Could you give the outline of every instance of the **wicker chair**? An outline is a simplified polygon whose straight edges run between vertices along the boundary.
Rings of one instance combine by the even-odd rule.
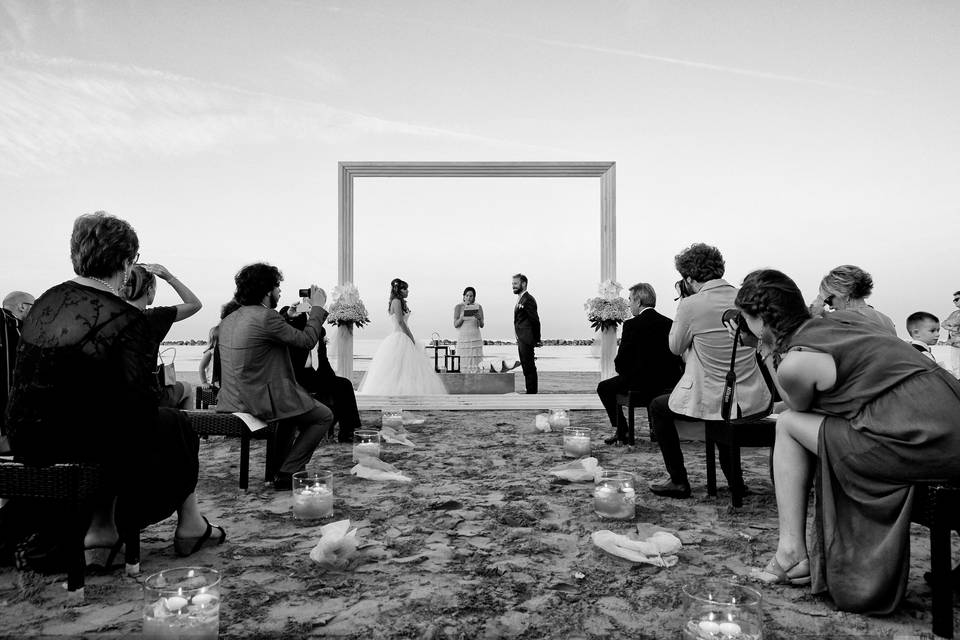
[[[69,524],[64,536],[70,547],[67,582],[67,589],[75,595],[83,596],[85,565],[84,542],[92,500],[102,489],[102,476],[98,466],[86,464],[59,464],[43,467],[27,465],[3,459],[0,462],[0,496],[7,498],[41,499],[50,501],[69,514]],[[125,545],[126,572],[129,576],[139,574],[140,547],[139,530],[120,532]]]
[[[930,532],[933,633],[939,637],[953,638],[953,591],[951,569],[951,530],[960,530],[960,484],[945,481],[916,482],[913,509],[911,515],[911,521],[928,528]]]
[[[254,438],[267,440],[266,465],[264,480],[270,481],[276,472],[276,467],[274,450],[276,445],[276,424],[270,424],[267,428],[262,430],[255,436],[240,418],[230,413],[219,413],[209,410],[185,410],[195,432],[202,437],[213,435],[218,435],[241,438],[240,454],[239,487],[242,491],[248,489],[250,440]]]
[[[195,390],[195,409],[200,410],[207,409],[217,404],[218,389],[214,387],[205,388],[197,386]]]

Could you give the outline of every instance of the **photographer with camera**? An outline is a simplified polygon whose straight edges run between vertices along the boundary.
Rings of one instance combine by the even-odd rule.
[[[680,298],[675,318],[669,334],[669,348],[672,353],[682,356],[685,362],[684,373],[672,392],[652,399],[648,409],[650,428],[657,438],[670,480],[650,487],[654,494],[667,497],[688,498],[691,492],[675,423],[676,419],[721,421],[721,400],[733,350],[733,338],[722,321],[723,313],[734,306],[737,289],[724,280],[725,263],[718,248],[697,242],[675,257],[675,265],[682,278],[676,285]],[[737,383],[733,402],[742,415],[752,415],[766,410],[770,406],[771,395],[758,367],[754,348],[742,347],[737,349],[734,367]],[[742,477],[730,478],[728,446],[718,445],[720,464],[732,492],[742,495],[747,492]]]
[[[333,414],[329,408],[315,400],[296,380],[289,349],[312,349],[318,342],[327,313],[322,306],[326,303],[326,294],[320,287],[310,287],[308,300],[311,306],[304,329],[298,330],[288,325],[276,310],[280,298],[282,275],[279,269],[269,264],[259,263],[243,267],[235,276],[236,290],[234,298],[241,306],[221,320],[218,347],[221,360],[221,387],[218,397],[217,412],[242,412],[249,413],[264,421],[279,421],[277,440],[280,444],[278,454],[283,460],[274,479],[274,489],[289,490],[292,483],[292,473],[304,470],[318,444],[332,426]]]

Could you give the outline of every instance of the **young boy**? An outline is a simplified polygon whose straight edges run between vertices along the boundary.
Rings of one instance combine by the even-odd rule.
[[[940,328],[939,319],[935,316],[927,312],[920,311],[911,314],[906,321],[906,327],[911,338],[910,342],[912,346],[921,352],[932,360],[937,361],[931,351],[930,346],[937,344],[939,338]]]

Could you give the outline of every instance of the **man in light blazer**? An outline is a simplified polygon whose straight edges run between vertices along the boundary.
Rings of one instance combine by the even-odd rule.
[[[289,490],[292,483],[292,473],[304,470],[318,444],[332,425],[333,413],[297,384],[288,348],[311,349],[317,342],[327,312],[322,308],[326,301],[325,291],[317,287],[311,287],[311,309],[305,327],[302,331],[289,326],[276,310],[280,297],[281,271],[272,265],[258,263],[242,268],[235,277],[236,289],[235,299],[242,306],[221,320],[218,346],[221,360],[221,384],[217,406],[217,412],[247,412],[265,421],[279,421],[277,436],[278,454],[283,460],[274,479],[274,489]]]
[[[668,338],[672,321],[655,310],[656,292],[649,283],[639,283],[628,289],[632,317],[624,322],[618,351],[614,362],[617,375],[598,383],[597,392],[615,430],[615,436],[605,440],[606,444],[633,444],[625,430],[626,420],[622,408],[616,407],[616,395],[633,391],[640,394],[642,403],[645,408],[654,397],[670,391],[679,379],[683,368],[682,360],[668,349]]]
[[[650,487],[653,494],[678,498],[687,498],[691,493],[674,418],[710,421],[722,420],[720,412],[722,394],[733,347],[733,338],[722,321],[723,311],[734,307],[737,289],[722,279],[725,269],[723,257],[716,247],[699,243],[691,246],[675,257],[675,266],[683,279],[676,284],[681,298],[669,336],[669,348],[674,354],[681,355],[685,362],[684,374],[671,393],[654,398],[649,407],[650,426],[656,435],[670,480]],[[770,405],[771,395],[757,364],[754,347],[739,347],[736,354],[735,369],[737,383],[734,400],[743,416],[762,413]],[[732,492],[742,495],[746,490],[741,477],[730,478],[729,447],[718,444],[720,464]]]
[[[520,361],[525,381],[526,394],[536,394],[538,390],[538,381],[534,351],[535,347],[540,346],[541,340],[541,330],[536,301],[532,295],[527,291],[528,281],[526,276],[518,273],[512,277],[512,291],[519,296],[514,311],[514,323]]]

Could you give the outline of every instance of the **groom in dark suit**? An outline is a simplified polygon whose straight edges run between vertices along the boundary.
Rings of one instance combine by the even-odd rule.
[[[626,420],[622,410],[616,406],[616,395],[632,391],[641,393],[641,402],[645,407],[655,397],[671,390],[682,375],[682,360],[671,352],[667,343],[672,321],[655,310],[656,294],[652,286],[646,283],[638,283],[629,289],[630,306],[633,317],[624,322],[619,350],[615,359],[615,369],[618,375],[599,382],[597,392],[616,431],[614,436],[604,441],[608,444],[620,443],[630,444],[625,428]]]
[[[515,274],[512,279],[512,291],[519,296],[514,311],[514,323],[517,340],[520,361],[525,380],[526,394],[536,394],[538,390],[538,382],[535,361],[534,348],[541,345],[541,330],[536,301],[527,291],[528,279],[524,274]]]

